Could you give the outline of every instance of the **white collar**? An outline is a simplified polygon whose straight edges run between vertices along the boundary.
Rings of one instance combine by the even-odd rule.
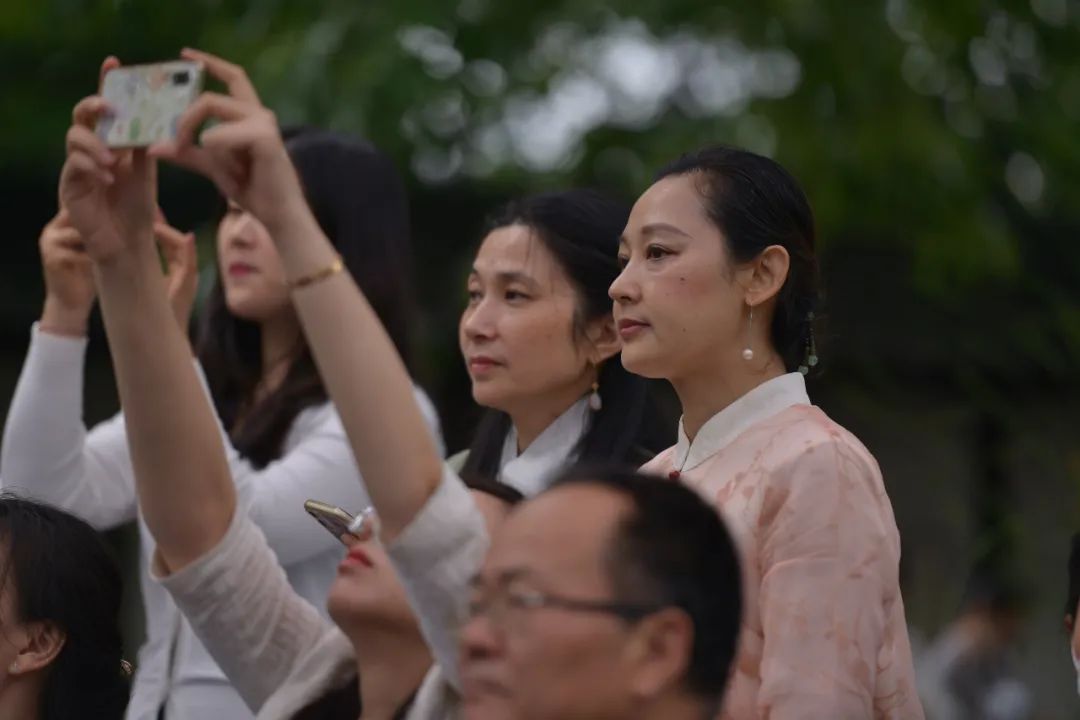
[[[692,443],[687,437],[681,418],[678,429],[678,438],[673,458],[675,469],[681,472],[692,469],[725,447],[739,435],[752,426],[794,405],[810,404],[803,375],[794,371],[765,382],[743,395],[711,418],[702,426]]]
[[[575,459],[572,455],[578,443],[588,428],[591,416],[586,397],[582,398],[551,423],[522,453],[518,454],[518,435],[512,425],[505,438],[500,464],[499,480],[515,488],[528,498],[546,489],[552,477]]]

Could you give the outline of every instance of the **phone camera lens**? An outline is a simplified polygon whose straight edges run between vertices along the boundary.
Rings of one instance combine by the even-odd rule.
[[[190,73],[187,71],[181,71],[173,74],[172,78],[174,85],[187,85],[190,81]]]

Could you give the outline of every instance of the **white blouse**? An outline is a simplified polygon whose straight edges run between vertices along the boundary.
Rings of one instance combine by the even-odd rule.
[[[573,405],[552,422],[523,452],[518,453],[518,436],[515,428],[511,427],[505,439],[500,462],[499,480],[521,492],[526,498],[534,496],[545,490],[555,476],[576,460],[577,445],[589,427],[591,414],[586,397]]]
[[[78,515],[100,530],[109,529],[138,518],[134,476],[121,413],[87,431],[82,422],[83,370],[86,341],[42,333],[35,324],[27,357],[10,407],[0,452],[0,488],[19,491]],[[283,444],[282,456],[259,471],[237,453],[221,430],[240,505],[264,534],[293,589],[321,613],[343,551],[338,541],[307,516],[301,505],[310,497],[356,511],[370,504],[337,412],[329,402],[303,410],[296,418]],[[146,614],[147,641],[139,652],[134,690],[127,716],[130,720],[157,720],[159,708],[165,703],[166,717],[231,719],[253,717],[162,587],[146,573],[154,548],[154,540],[140,519],[141,588]],[[421,390],[415,396],[441,449],[441,437],[434,407]]]

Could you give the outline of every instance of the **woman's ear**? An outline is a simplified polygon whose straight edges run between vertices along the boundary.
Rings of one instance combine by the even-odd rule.
[[[777,296],[786,281],[790,267],[790,255],[784,247],[777,245],[769,245],[756,258],[738,269],[737,273],[739,284],[744,288],[746,304],[756,307]]]
[[[586,329],[586,338],[588,342],[588,358],[591,364],[597,366],[622,351],[621,339],[617,331],[614,319],[610,313],[600,318],[590,321]]]
[[[20,648],[9,670],[9,674],[21,674],[41,670],[53,662],[63,649],[66,639],[66,634],[52,622],[32,622],[23,624],[20,633],[19,644]]]

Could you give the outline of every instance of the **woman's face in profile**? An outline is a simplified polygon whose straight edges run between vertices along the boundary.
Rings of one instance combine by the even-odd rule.
[[[279,255],[267,230],[255,217],[229,200],[225,215],[218,225],[217,238],[218,265],[227,306],[232,314],[242,319],[258,323],[271,320],[291,307],[286,277]]]
[[[327,599],[327,606],[331,616],[339,626],[346,630],[352,626],[376,624],[386,628],[399,628],[406,632],[419,632],[416,620],[409,604],[403,587],[385,550],[376,539],[361,540],[346,539],[346,548]]]
[[[541,398],[560,397],[579,387],[589,370],[587,351],[574,327],[579,305],[577,292],[560,264],[529,226],[511,225],[494,230],[486,237],[477,254],[467,282],[468,303],[462,315],[459,328],[460,348],[471,379],[474,400],[481,405],[511,413]]]
[[[609,290],[614,303],[614,318],[623,343],[622,362],[628,371],[650,378],[677,379],[734,354],[736,358],[746,344],[742,332],[746,308],[743,289],[737,282],[723,235],[707,214],[696,175],[682,175],[665,177],[649,188],[634,205],[620,243],[619,258],[622,270]]]

